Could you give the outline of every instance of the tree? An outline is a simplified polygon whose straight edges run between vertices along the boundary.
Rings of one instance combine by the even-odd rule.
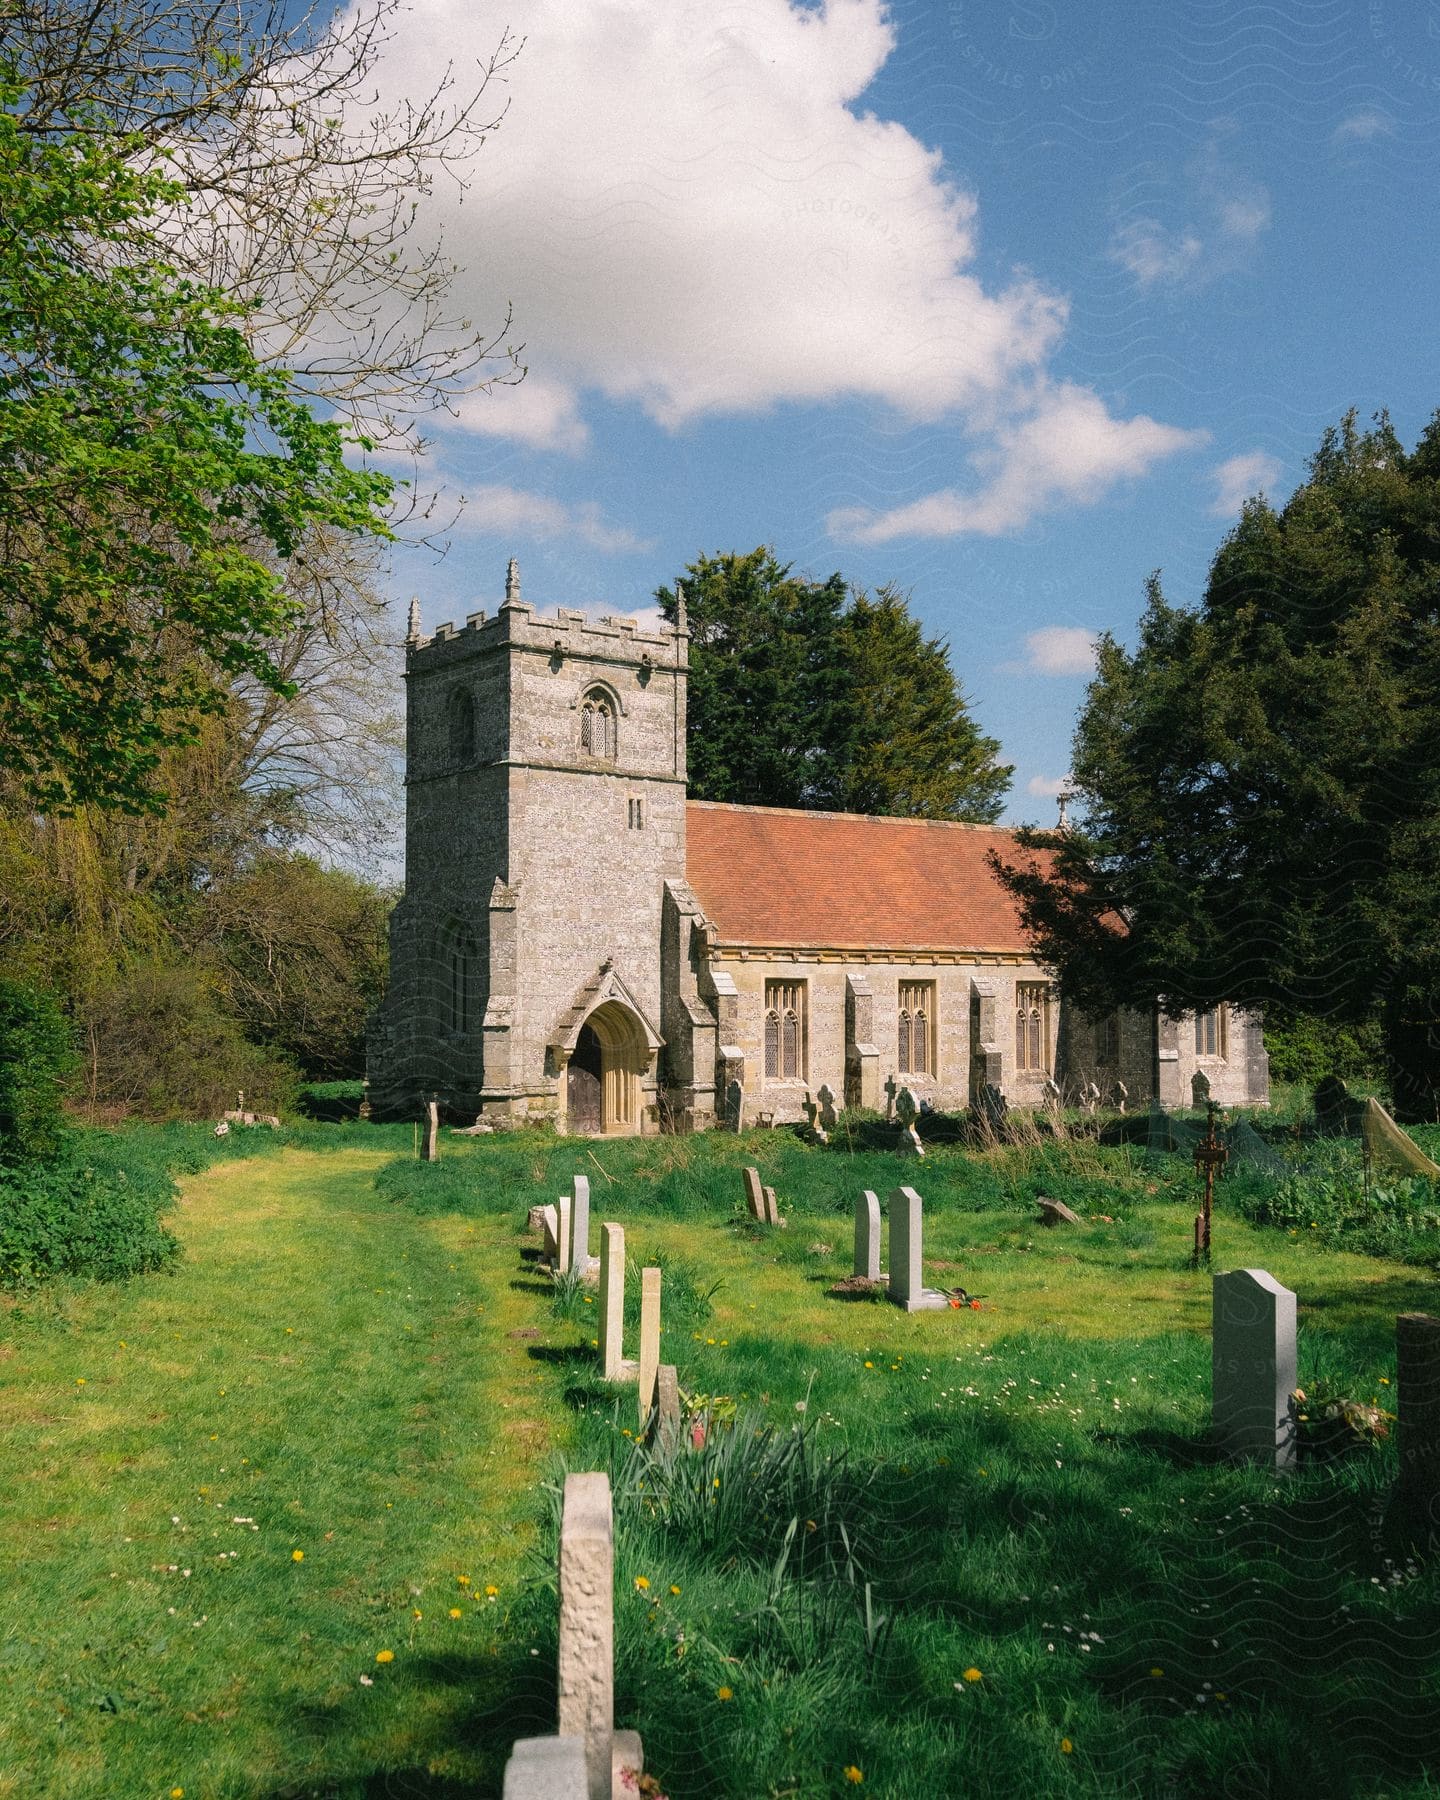
[[[925,637],[921,623],[910,614],[904,597],[887,585],[872,596],[857,590],[840,625],[842,656],[852,675],[850,735],[842,807],[853,812],[992,823],[1002,810],[1014,767],[996,763],[999,741],[982,734],[970,716],[942,640]]]
[[[254,546],[286,559],[317,525],[358,533],[381,533],[389,480],[346,466],[342,433],[295,398],[287,372],[261,363],[234,322],[245,309],[135,248],[177,188],[135,160],[137,145],[99,128],[54,139],[25,129],[24,90],[0,73],[0,188],[7,198],[0,224],[0,752],[39,804],[53,809],[90,801],[134,807],[154,804],[148,783],[163,746],[194,734],[197,716],[227,704],[226,681],[245,675],[272,689],[285,685],[266,648],[296,617],[275,567]]]
[[[0,979],[0,1163],[53,1159],[62,1144],[61,1094],[64,1080],[75,1062],[70,1030],[52,995],[19,982]]]
[[[981,821],[995,818],[1012,772],[993,761],[999,744],[979,734],[956,683],[943,642],[927,638],[895,589],[851,593],[839,572],[819,583],[797,577],[764,545],[749,553],[703,556],[681,577],[691,638],[688,713],[689,791],[697,798],[735,803],[887,813]],[[661,587],[656,596],[667,619],[677,618],[675,589]]]
[[[1390,1086],[1399,1116],[1412,1120],[1440,1117],[1440,435],[1439,413],[1407,455],[1384,414],[1364,433],[1351,415],[1324,436],[1305,482],[1279,512],[1257,497],[1215,555],[1202,605],[1193,610],[1170,605],[1153,577],[1134,653],[1106,636],[1075,738],[1072,765],[1082,828],[1027,841],[1052,847],[1053,871],[1010,863],[1008,876],[1044,958],[1086,1010],[1162,1000],[1169,1014],[1236,1000],[1285,1016],[1317,1015],[1339,1026],[1362,1026],[1379,1008]]]

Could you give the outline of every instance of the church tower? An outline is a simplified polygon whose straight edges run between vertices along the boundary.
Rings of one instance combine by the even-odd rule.
[[[471,615],[461,630],[447,624],[422,639],[413,607],[407,646],[406,890],[391,920],[391,987],[369,1033],[370,1096],[377,1116],[413,1116],[432,1094],[451,1118],[550,1118],[563,1129],[628,1134],[659,1129],[662,909],[666,882],[684,880],[687,633],[682,605],[677,625],[643,629],[631,620],[565,610],[544,619],[522,597],[513,559],[498,616]]]

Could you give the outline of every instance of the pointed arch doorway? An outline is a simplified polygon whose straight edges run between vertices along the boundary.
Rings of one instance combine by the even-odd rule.
[[[640,1131],[641,1079],[648,1067],[650,1052],[646,1032],[640,1019],[619,1001],[612,999],[597,1007],[581,1026],[566,1070],[567,1129],[578,1134],[629,1135]]]

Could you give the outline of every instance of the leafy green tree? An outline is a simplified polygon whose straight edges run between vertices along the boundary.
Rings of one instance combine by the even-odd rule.
[[[1134,653],[1105,637],[1076,736],[1072,763],[1083,828],[1047,839],[1056,860],[1051,873],[1012,862],[1009,877],[1046,959],[1086,1009],[1162,999],[1172,1013],[1231,1000],[1358,1027],[1380,1010],[1387,1076],[1398,1114],[1410,1121],[1440,1117],[1440,466],[1440,414],[1407,454],[1384,414],[1364,433],[1352,415],[1325,435],[1304,482],[1280,511],[1255,498],[1216,555],[1200,607],[1170,606],[1153,577]]]
[[[857,590],[840,625],[841,653],[851,675],[850,730],[842,805],[850,812],[992,823],[1001,812],[1014,767],[998,764],[999,741],[982,734],[970,715],[942,640],[927,637],[898,592],[885,585],[873,596]]]
[[[0,979],[0,1164],[53,1160],[63,1145],[62,1095],[65,1081],[75,1062],[70,1029],[52,995],[19,982]]]
[[[153,244],[159,217],[182,193],[100,121],[52,139],[25,129],[26,91],[0,69],[0,526],[0,754],[40,805],[53,809],[90,801],[137,808],[156,804],[150,781],[163,747],[193,735],[197,716],[228,704],[228,681],[247,675],[266,688],[285,686],[267,650],[297,612],[276,568],[319,525],[382,534],[388,480],[346,467],[342,431],[295,399],[287,372],[261,364],[238,325],[245,309],[219,291],[178,275]]]
[[[681,577],[691,635],[688,722],[689,786],[696,799],[982,821],[997,817],[1012,771],[994,761],[999,744],[981,734],[970,718],[942,642],[927,638],[895,589],[851,593],[840,573],[818,583],[797,577],[764,545],[751,552],[703,556]],[[674,588],[660,588],[656,598],[672,623],[677,616]]]

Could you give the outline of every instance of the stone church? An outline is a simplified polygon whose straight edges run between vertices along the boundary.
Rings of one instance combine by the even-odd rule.
[[[1013,903],[987,866],[986,851],[1012,843],[1004,828],[687,801],[686,790],[687,632],[683,609],[674,628],[565,610],[544,618],[522,599],[513,561],[501,607],[421,638],[415,606],[407,642],[406,890],[391,919],[391,987],[369,1031],[369,1095],[377,1116],[412,1116],[433,1095],[451,1119],[548,1120],[569,1133],[618,1134],[698,1129],[726,1121],[742,1094],[745,1119],[797,1120],[823,1084],[843,1103],[882,1108],[897,1083],[943,1111],[966,1107],[991,1083],[1015,1106],[1040,1105],[1052,1081],[1074,1096],[1095,1083],[1104,1098],[1188,1106],[1198,1071],[1221,1103],[1264,1104],[1268,1069],[1258,1020],[1227,1006],[1177,1021],[1135,1011],[1089,1020],[1067,1008],[1021,932]]]

